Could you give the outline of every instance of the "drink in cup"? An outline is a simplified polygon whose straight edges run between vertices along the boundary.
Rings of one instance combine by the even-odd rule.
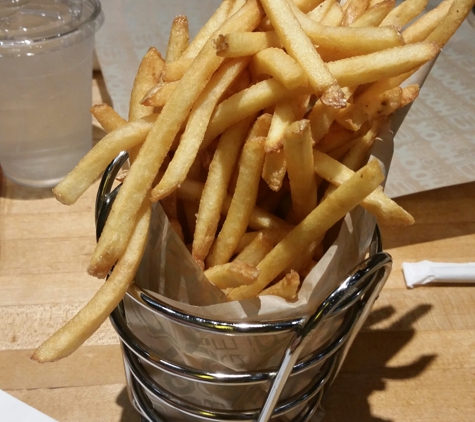
[[[0,0],[0,162],[4,174],[10,179],[19,184],[36,187],[50,187],[55,185],[76,165],[78,161],[92,146],[92,128],[89,108],[92,102],[91,84],[94,34],[104,20],[98,0],[71,0],[59,2],[52,0]]]

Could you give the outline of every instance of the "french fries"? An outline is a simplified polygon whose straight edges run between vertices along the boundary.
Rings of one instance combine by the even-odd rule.
[[[377,217],[379,223],[402,226],[414,223],[412,216],[385,195],[381,186],[384,176],[377,160],[368,160],[374,140],[395,111],[414,101],[420,91],[418,85],[400,86],[404,81],[426,62],[433,60],[473,7],[475,0],[446,0],[431,11],[421,16],[427,0],[405,0],[396,7],[394,0],[349,0],[341,4],[336,0],[225,0],[190,43],[187,17],[181,16],[174,19],[164,60],[155,47],[149,50],[140,64],[131,94],[128,120],[123,119],[108,104],[96,105],[90,110],[107,133],[53,191],[58,200],[70,206],[88,189],[120,151],[129,150],[131,165],[111,209],[87,271],[93,276],[108,278],[98,292],[76,316],[35,351],[33,358],[41,362],[53,361],[69,355],[93,333],[122,298],[133,280],[145,247],[151,211],[151,202],[160,201],[171,224],[211,283],[224,290],[229,301],[273,294],[291,302],[297,298],[301,283],[325,252],[323,239],[334,225],[359,204]]]
[[[85,307],[58,331],[35,350],[32,359],[41,362],[52,362],[68,356],[73,352],[99,328],[122,299],[128,288],[132,284],[146,245],[151,213],[150,201],[146,201],[142,206],[130,241],[123,255],[117,263],[111,275]]]

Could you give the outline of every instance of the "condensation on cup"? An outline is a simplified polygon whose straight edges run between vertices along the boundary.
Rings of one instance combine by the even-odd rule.
[[[103,16],[99,1],[92,0],[0,0],[0,163],[4,175],[16,183],[33,187],[52,187],[64,178],[92,146],[92,121],[89,111],[92,101],[92,66],[95,32],[102,26]]]

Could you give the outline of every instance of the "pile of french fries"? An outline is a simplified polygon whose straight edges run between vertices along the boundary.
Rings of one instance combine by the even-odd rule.
[[[97,294],[76,316],[38,348],[32,357],[40,362],[55,361],[72,353],[100,326],[131,286],[145,247],[153,202],[160,201],[169,221],[209,280],[224,291],[231,302],[270,293],[293,301],[304,278],[324,253],[322,242],[328,230],[359,204],[375,215],[380,225],[411,225],[414,218],[385,195],[380,185],[384,178],[378,160],[367,160],[376,136],[394,112],[412,102],[420,92],[417,85],[400,86],[423,64],[434,59],[474,5],[474,0],[444,0],[435,9],[423,14],[428,0],[406,0],[395,7],[395,0],[349,0],[342,4],[335,0],[225,0],[190,43],[187,18],[181,15],[173,21],[165,58],[154,48],[150,48],[140,64],[132,90],[128,120],[123,119],[108,104],[95,105],[91,111],[107,133],[54,190],[57,199],[67,205],[74,204],[122,150],[129,151],[130,166],[91,259],[88,272],[99,279],[109,276]]]

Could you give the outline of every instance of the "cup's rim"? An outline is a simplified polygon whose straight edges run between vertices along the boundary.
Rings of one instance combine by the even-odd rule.
[[[57,31],[49,35],[26,36],[17,38],[8,38],[0,37],[0,57],[6,57],[31,56],[60,49],[70,45],[75,44],[94,34],[102,25],[104,21],[104,16],[101,4],[99,0],[82,0],[84,4],[89,4],[92,11],[88,17],[80,21],[77,26],[68,28],[62,27],[63,31]],[[52,44],[51,47],[45,48],[46,43]],[[53,41],[57,41],[56,45]]]

